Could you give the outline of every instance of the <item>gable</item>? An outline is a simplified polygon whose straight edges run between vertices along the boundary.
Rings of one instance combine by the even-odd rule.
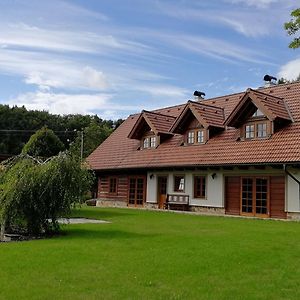
[[[248,89],[244,94],[239,102],[229,115],[225,123],[226,127],[227,126],[238,128],[258,110],[267,118],[271,121],[292,121],[290,113],[284,99],[271,95],[266,94],[261,92]]]
[[[200,125],[206,129],[215,127],[220,128],[224,128],[223,124],[224,120],[224,112],[222,108],[201,103],[197,102],[189,101],[188,102],[183,110],[174,123],[170,130],[171,132],[176,133],[183,133],[195,118],[198,121],[199,127]]]
[[[133,139],[141,139],[144,134],[149,131],[151,131],[156,135],[172,135],[169,131],[169,129],[173,123],[175,119],[175,117],[147,111],[143,110],[132,129],[128,136],[128,138]]]

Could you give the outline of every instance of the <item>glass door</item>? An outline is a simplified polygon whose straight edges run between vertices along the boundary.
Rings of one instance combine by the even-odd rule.
[[[258,215],[264,216],[268,216],[268,179],[266,178],[256,178],[256,182],[255,205],[255,214]]]
[[[130,177],[129,180],[128,200],[128,202],[129,205],[138,206],[142,206],[144,202],[145,198],[145,179],[142,177]]]
[[[241,215],[248,215],[262,217],[269,217],[269,181],[268,177],[243,177],[241,184],[241,207],[240,209]]]

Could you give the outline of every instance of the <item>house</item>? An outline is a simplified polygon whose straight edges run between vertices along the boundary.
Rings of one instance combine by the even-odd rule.
[[[197,212],[250,216],[266,218],[300,218],[300,81],[291,84],[275,85],[254,89],[248,89],[244,92],[218,97],[206,100],[200,98],[196,101],[189,101],[184,104],[159,109],[152,111],[143,111],[139,114],[130,115],[121,126],[88,157],[87,161],[96,173],[98,180],[97,205],[144,207],[175,209],[184,209]]]

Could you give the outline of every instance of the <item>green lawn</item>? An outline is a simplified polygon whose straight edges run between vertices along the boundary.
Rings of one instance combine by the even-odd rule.
[[[46,240],[0,244],[0,299],[7,299],[227,299],[300,299],[300,223],[277,221],[203,216],[124,209],[82,208],[73,215],[109,220],[111,224],[66,225],[62,236]]]

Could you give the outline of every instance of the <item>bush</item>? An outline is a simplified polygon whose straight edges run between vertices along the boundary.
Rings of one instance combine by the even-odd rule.
[[[40,129],[34,134],[33,134],[23,148],[22,153],[37,157],[49,157],[57,155],[59,152],[64,150],[64,145],[61,141],[55,134],[52,130],[47,128],[48,127],[44,127]]]
[[[17,228],[24,230],[29,234],[37,235],[53,233],[59,230],[58,218],[64,216],[68,216],[73,205],[82,202],[86,193],[90,188],[93,178],[92,174],[76,160],[67,153],[60,153],[60,154],[45,162],[33,158],[26,155],[18,157],[0,172],[0,217],[2,233]]]

